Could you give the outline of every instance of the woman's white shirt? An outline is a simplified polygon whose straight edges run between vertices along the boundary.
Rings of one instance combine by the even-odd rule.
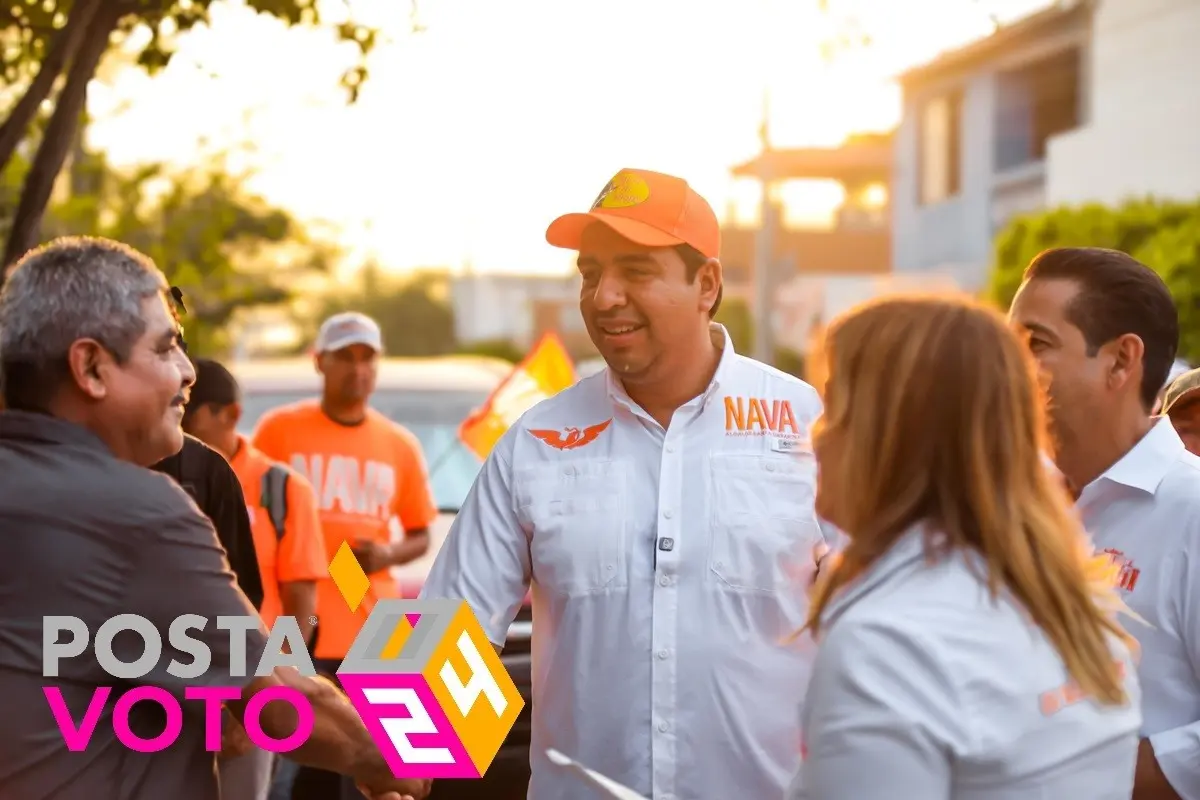
[[[1140,694],[1129,652],[1114,639],[1113,654],[1123,664],[1129,704],[1109,708],[1078,696],[1055,649],[1014,600],[989,596],[982,561],[960,552],[931,563],[926,559],[921,528],[914,528],[827,607],[819,647],[802,714],[804,760],[788,794],[789,800],[891,800],[895,798],[973,800],[1128,800],[1132,792],[1141,721]]]

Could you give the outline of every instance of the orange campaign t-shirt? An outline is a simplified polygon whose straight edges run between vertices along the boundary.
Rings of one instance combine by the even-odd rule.
[[[279,537],[267,509],[262,506],[262,488],[264,475],[275,462],[250,444],[246,438],[239,436],[239,447],[230,463],[242,487],[250,518],[256,556],[260,569],[264,593],[260,615],[268,630],[283,610],[279,584],[296,581],[318,581],[328,576],[328,562],[321,533],[316,495],[306,478],[292,470],[287,483],[287,511],[283,538]]]
[[[411,432],[371,409],[362,423],[350,426],[335,422],[322,412],[316,399],[275,409],[263,417],[253,438],[254,445],[270,457],[285,462],[308,477],[316,491],[328,565],[344,541],[353,546],[356,539],[369,539],[385,544],[392,541],[392,526],[397,523],[403,532],[428,528],[438,515],[419,441]],[[352,611],[326,571],[318,586],[318,629],[315,657],[326,659],[343,659],[377,600],[397,597],[399,588],[388,569],[370,575],[370,588],[357,610]]]

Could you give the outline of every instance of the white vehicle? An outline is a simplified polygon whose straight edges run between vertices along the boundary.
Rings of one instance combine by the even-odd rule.
[[[485,403],[491,393],[511,370],[513,365],[499,359],[469,357],[427,359],[382,358],[371,407],[413,432],[421,443],[440,517],[430,531],[430,549],[426,556],[395,570],[406,597],[418,593],[450,526],[482,464],[457,436],[460,422]],[[249,361],[230,365],[242,391],[242,413],[238,431],[250,436],[265,411],[320,395],[321,380],[310,358],[275,361]]]
[[[500,359],[477,357],[445,357],[441,358],[387,358],[380,360],[376,390],[371,399],[371,407],[411,431],[419,440],[426,459],[439,516],[429,533],[431,546],[425,556],[393,570],[403,597],[416,598],[454,519],[481,468],[481,462],[458,438],[460,422],[485,403],[491,393],[512,371],[513,365]],[[232,362],[229,366],[242,391],[242,415],[238,431],[249,436],[267,410],[320,395],[321,381],[311,357],[279,361]],[[510,628],[502,659],[525,699],[526,706],[493,764],[528,774],[531,614],[528,600]]]

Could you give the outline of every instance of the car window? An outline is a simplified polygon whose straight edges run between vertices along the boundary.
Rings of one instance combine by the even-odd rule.
[[[481,461],[458,439],[458,428],[463,420],[486,401],[487,393],[435,390],[392,390],[380,389],[372,396],[371,405],[378,411],[411,431],[420,441],[428,466],[434,497],[440,510],[454,512],[460,508],[481,467]],[[261,417],[267,410],[313,397],[309,392],[257,392],[245,391],[242,400],[242,416],[238,428],[243,434],[250,435]]]

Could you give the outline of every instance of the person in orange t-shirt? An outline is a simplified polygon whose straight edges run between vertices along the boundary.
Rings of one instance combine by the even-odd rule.
[[[358,607],[350,608],[330,577],[318,582],[319,621],[313,652],[317,669],[333,676],[377,600],[399,596],[399,589],[389,569],[421,557],[429,547],[428,528],[438,515],[421,447],[414,434],[368,407],[369,398],[374,391],[382,339],[378,324],[361,313],[332,315],[320,328],[315,347],[316,367],[323,377],[322,397],[272,410],[263,417],[252,439],[255,446],[272,458],[286,462],[309,478],[317,494],[328,562],[347,543],[371,581]],[[304,768],[297,784],[313,785],[317,771]],[[342,798],[358,797],[351,783],[341,780]],[[338,777],[328,773],[319,779],[323,784]],[[326,796],[315,789],[310,796]]]
[[[235,431],[241,414],[239,385],[226,368],[211,359],[195,360],[196,379],[183,420],[184,430],[223,455],[229,461],[245,496],[264,597],[259,613],[268,631],[281,614],[294,616],[306,641],[311,638],[317,605],[317,581],[328,576],[328,562],[321,533],[315,493],[307,480],[289,467],[273,461]],[[272,784],[273,754],[253,748],[248,754],[219,760],[219,777],[224,795],[252,800],[266,800]],[[285,512],[279,531],[263,501],[264,478],[273,466],[286,472],[286,482],[281,488],[286,502],[277,508]],[[278,771],[280,781],[296,772],[290,763]]]
[[[183,424],[186,431],[224,455],[231,465],[241,484],[250,518],[256,554],[262,575],[264,600],[259,614],[269,631],[277,617],[283,614],[296,617],[306,641],[310,639],[317,606],[316,582],[328,577],[328,561],[321,532],[316,494],[307,479],[285,464],[271,459],[235,431],[241,414],[239,388],[234,377],[223,365],[211,360],[198,358],[195,362],[197,378]],[[272,465],[287,472],[285,511],[282,531],[278,531],[263,500],[264,477]]]

